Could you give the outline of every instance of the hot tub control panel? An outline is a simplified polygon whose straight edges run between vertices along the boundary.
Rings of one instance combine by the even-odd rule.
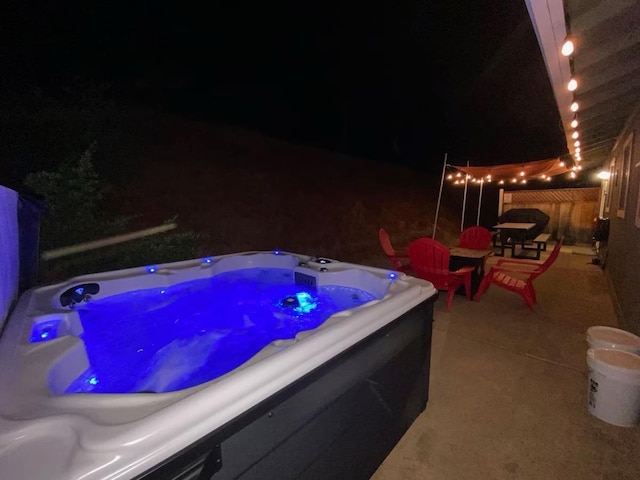
[[[62,306],[69,306],[71,309],[76,304],[89,301],[92,295],[97,294],[100,290],[99,284],[95,283],[87,283],[74,286],[66,290],[61,294],[59,299]]]

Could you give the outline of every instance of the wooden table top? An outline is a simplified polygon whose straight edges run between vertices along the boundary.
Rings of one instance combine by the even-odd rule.
[[[529,230],[537,225],[534,223],[528,223],[510,222],[499,224],[493,226],[492,228],[497,229],[503,229],[524,230]]]
[[[471,258],[482,258],[491,254],[493,251],[492,249],[482,250],[471,249],[459,247],[450,247],[450,255],[453,256]]]

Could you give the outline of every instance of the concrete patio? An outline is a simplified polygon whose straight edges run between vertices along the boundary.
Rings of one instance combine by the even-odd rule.
[[[602,269],[592,263],[589,248],[564,247],[557,262],[535,282],[539,303],[532,313],[519,295],[491,286],[480,302],[469,302],[462,296],[457,296],[449,313],[444,312],[445,295],[441,295],[436,304],[433,332],[430,397],[427,407],[373,476],[372,480],[423,479],[436,480],[489,479],[640,479],[640,428],[623,428],[610,425],[592,416],[587,409],[586,328],[595,325],[618,326],[613,304]],[[496,263],[493,256],[487,264]]]

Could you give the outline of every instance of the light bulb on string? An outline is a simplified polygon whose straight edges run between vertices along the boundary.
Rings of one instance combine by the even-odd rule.
[[[571,39],[567,38],[563,44],[561,48],[561,52],[563,56],[567,57],[571,55],[574,51],[575,47],[573,42]]]
[[[579,106],[578,102],[575,101],[571,104],[570,109],[573,112],[577,112],[579,110]]]

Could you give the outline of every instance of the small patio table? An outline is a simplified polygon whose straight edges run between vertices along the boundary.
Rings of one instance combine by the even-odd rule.
[[[473,298],[478,289],[480,283],[484,275],[484,267],[486,258],[493,253],[493,249],[478,250],[459,247],[450,247],[450,259],[449,268],[453,271],[466,266],[470,266],[474,267],[471,277],[471,298]],[[461,287],[461,293],[465,287]]]
[[[492,226],[492,228],[500,231],[501,235],[501,251],[500,256],[504,256],[505,247],[507,246],[507,238],[502,234],[506,231],[510,231],[511,235],[512,235],[510,244],[511,250],[511,258],[517,258],[516,251],[516,245],[520,245],[523,251],[525,244],[527,232],[536,226],[536,223],[508,222]]]

